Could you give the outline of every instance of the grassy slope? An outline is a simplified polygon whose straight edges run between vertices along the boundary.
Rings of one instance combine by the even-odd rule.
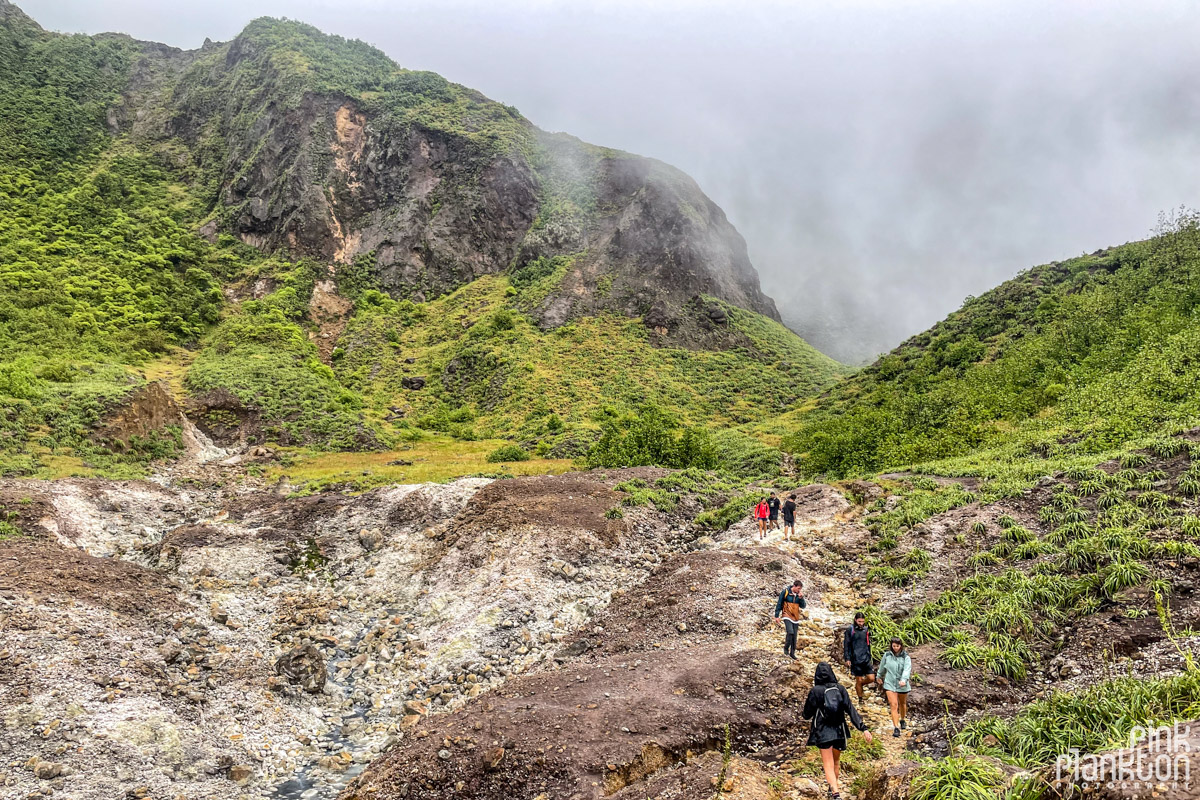
[[[1039,481],[1037,522],[1026,527],[1005,516],[994,524],[966,519],[950,547],[982,541],[952,584],[899,620],[868,609],[879,638],[900,634],[908,645],[938,641],[942,660],[954,668],[989,671],[1019,681],[1081,619],[1097,613],[1135,617],[1160,614],[1163,630],[1171,630],[1169,609],[1180,562],[1200,558],[1200,445],[1177,436],[1200,418],[1200,325],[1200,234],[1194,214],[1173,219],[1154,239],[1035,269],[966,304],[961,310],[791,416],[796,427],[784,440],[810,474],[859,475],[908,468],[920,473],[981,478],[974,493],[919,477],[901,482],[902,504],[889,512],[880,502],[865,519],[877,536],[866,559],[882,592],[925,580],[941,567],[910,533],[929,517],[951,508],[1015,497]],[[1068,746],[1100,747],[1121,741],[1131,726],[1195,716],[1197,673],[1106,685],[1091,693],[1059,694],[1034,703],[1011,722],[987,717],[959,734],[959,745],[1029,766],[1041,765]],[[985,762],[955,759],[928,768],[922,780],[944,779],[961,787],[1001,784],[999,772],[984,777]],[[996,735],[999,746],[984,745],[986,734]]]
[[[544,453],[563,456],[579,455],[604,420],[626,415],[649,402],[666,409],[686,423],[721,427],[762,419],[765,413],[830,384],[841,369],[781,326],[753,313],[730,307],[731,325],[744,334],[753,348],[724,351],[692,351],[652,346],[640,320],[612,315],[585,318],[554,330],[543,331],[515,309],[523,306],[526,292],[513,290],[504,276],[485,276],[447,296],[425,304],[397,303],[360,307],[343,338],[334,364],[343,383],[363,393],[372,412],[383,417],[392,406],[406,412],[399,426],[402,435],[413,428],[442,431],[465,439],[507,437]],[[428,382],[423,390],[405,390],[401,380],[417,375]]]
[[[1200,396],[1193,389],[1200,381],[1200,234],[1194,217],[1186,215],[1157,237],[1099,254],[1038,267],[976,299],[927,332],[912,339],[838,387],[802,415],[785,445],[800,454],[807,473],[837,476],[864,474],[954,458],[936,468],[951,474],[987,474],[987,462],[1010,463],[1027,457],[1062,458],[1099,454],[1176,427],[1190,425],[1200,414]]]

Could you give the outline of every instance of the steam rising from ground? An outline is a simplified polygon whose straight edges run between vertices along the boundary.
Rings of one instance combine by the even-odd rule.
[[[376,0],[179,0],[169,13],[156,1],[25,0],[23,8],[48,28],[94,32],[111,28],[185,47],[233,36],[253,15],[285,15],[376,44],[404,66],[434,70],[517,107],[541,127],[669,161],[693,175],[745,235],[764,286],[793,328],[836,357],[858,362],[891,347],[1022,268],[1148,235],[1159,210],[1200,203],[1200,12],[1186,2],[991,3],[804,3],[666,2],[644,8],[633,2],[554,3],[534,0],[470,3],[423,0],[398,6]]]

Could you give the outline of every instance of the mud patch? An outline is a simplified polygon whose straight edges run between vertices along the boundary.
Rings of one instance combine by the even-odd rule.
[[[726,724],[738,749],[770,746],[791,737],[799,720],[799,704],[779,701],[784,691],[803,682],[799,673],[758,651],[722,652],[712,647],[694,647],[681,652],[648,654],[644,659],[608,658],[593,664],[512,679],[499,691],[481,697],[457,713],[431,718],[417,734],[406,737],[347,790],[342,800],[386,800],[413,797],[432,800],[532,800],[537,796],[595,798],[611,795],[693,755],[721,749]],[[642,796],[640,787],[625,797]]]
[[[31,602],[52,598],[65,598],[124,614],[157,616],[178,610],[175,593],[161,575],[135,564],[111,558],[98,558],[73,548],[68,548],[46,541],[22,540],[0,541],[0,593],[15,597],[21,595]]]
[[[123,399],[117,407],[106,416],[93,436],[95,440],[117,449],[124,449],[135,437],[143,439],[164,430],[168,425],[181,425],[182,411],[164,382],[154,381],[139,388]]]
[[[337,342],[347,324],[354,304],[348,299],[338,294],[334,280],[320,280],[315,283],[308,310],[309,316],[318,327],[317,331],[311,335],[318,348],[320,358],[324,363],[329,364]]]
[[[563,475],[523,477],[494,482],[480,491],[456,520],[456,527],[463,532],[495,531],[535,525],[588,531],[611,543],[624,526],[621,520],[610,520],[604,515],[621,501],[622,495],[612,490],[611,485],[633,476],[633,470],[607,472],[605,481],[597,480],[593,474],[568,473]]]

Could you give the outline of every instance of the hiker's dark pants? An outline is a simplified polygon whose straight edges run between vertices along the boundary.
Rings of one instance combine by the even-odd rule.
[[[798,628],[798,623],[785,618],[783,620],[785,628],[785,639],[784,646],[785,652],[789,655],[794,655],[795,653]]]

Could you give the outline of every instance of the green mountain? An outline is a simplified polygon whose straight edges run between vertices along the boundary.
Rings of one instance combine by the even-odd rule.
[[[991,454],[1003,460],[1096,455],[1144,438],[1196,425],[1200,415],[1200,236],[1196,214],[1183,212],[1163,222],[1154,238],[1031,269],[982,296],[968,299],[960,310],[827,392],[801,419],[784,446],[799,454],[807,473],[840,476],[873,473],[933,461]],[[944,464],[941,469],[963,474],[979,468],[965,462]]]
[[[665,164],[541,131],[515,110],[431,73],[404,69],[370,46],[287,20],[256,19],[232,42],[184,51],[115,34],[66,36],[45,31],[6,0],[0,0],[0,458],[3,473],[141,469],[147,460],[178,451],[183,414],[221,444],[266,442],[333,450],[380,450],[433,433],[461,438],[508,438],[543,455],[579,456],[604,426],[653,404],[684,425],[753,423],[829,386],[844,370],[780,325],[774,303],[762,294],[742,238],[690,178]]]

